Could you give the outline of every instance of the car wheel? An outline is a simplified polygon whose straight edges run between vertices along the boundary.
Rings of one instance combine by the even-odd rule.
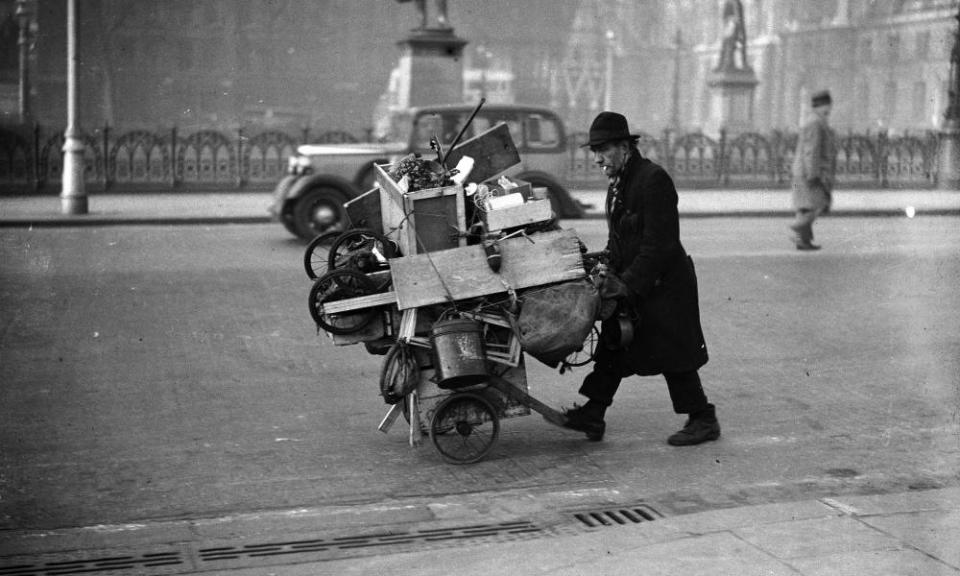
[[[348,195],[334,187],[313,187],[297,199],[292,211],[293,219],[292,225],[297,236],[305,240],[310,240],[321,234],[331,231],[343,231],[346,227],[346,212],[343,204],[348,200]]]

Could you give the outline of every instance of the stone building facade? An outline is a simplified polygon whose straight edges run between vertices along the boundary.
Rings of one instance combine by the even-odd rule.
[[[390,81],[399,53],[397,44],[419,23],[412,4],[388,1],[322,0],[79,0],[81,56],[80,76],[81,124],[88,130],[107,125],[121,129],[183,129],[263,127],[318,131],[342,130],[362,136],[371,126],[374,112],[389,95]],[[626,112],[639,130],[657,134],[668,128],[687,131],[711,127],[708,75],[719,55],[723,0],[486,0],[480,4],[449,0],[449,17],[457,35],[469,42],[464,52],[465,101],[480,97],[552,106],[566,118],[572,130],[583,130],[597,111],[609,107]],[[743,0],[750,63],[758,78],[752,118],[758,131],[795,128],[811,91],[827,87],[835,93],[835,126],[851,130],[921,131],[937,128],[942,120],[958,0]],[[65,1],[28,0],[31,22],[31,106],[36,122],[53,127],[65,123]],[[17,0],[0,0],[1,52],[9,57]],[[17,71],[8,70],[16,58],[0,58],[0,93],[9,94]],[[0,112],[5,123],[16,121],[7,97]]]

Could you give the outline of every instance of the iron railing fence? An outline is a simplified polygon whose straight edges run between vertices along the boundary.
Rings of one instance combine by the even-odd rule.
[[[643,132],[638,145],[642,154],[666,167],[679,187],[696,188],[732,187],[737,188],[789,187],[797,134],[777,131],[768,134],[743,133],[730,136],[723,131],[717,140],[698,132],[679,134],[667,130],[658,137]],[[848,133],[839,135],[837,163],[837,180],[844,186],[870,188],[933,188],[937,183],[940,133],[930,131],[919,134],[891,136],[885,132],[860,134]],[[587,133],[578,133],[571,136],[571,181],[586,181],[596,177],[590,175],[594,170],[592,153],[579,146],[587,140]]]
[[[312,135],[307,130],[296,134],[275,130],[239,130],[232,132],[213,130],[179,131],[176,127],[165,131],[131,130],[123,132],[104,127],[82,136],[85,146],[85,182],[95,190],[127,191],[152,190],[263,190],[272,188],[284,175],[288,159],[301,143],[357,142],[363,140],[341,130]],[[658,136],[642,133],[639,145],[642,153],[666,167],[680,188],[772,188],[788,186],[797,134],[785,132],[726,134],[713,138],[699,132],[683,133],[665,131]],[[845,186],[871,188],[931,188],[937,184],[939,133],[931,132],[891,136],[884,132],[860,134],[848,133],[840,136],[838,158],[838,181]],[[31,126],[0,127],[0,190],[9,195],[58,189],[62,173],[63,131]],[[575,133],[570,136],[568,174],[557,175],[572,187],[603,185],[603,177],[593,164],[591,152],[579,146],[587,140],[586,133]]]

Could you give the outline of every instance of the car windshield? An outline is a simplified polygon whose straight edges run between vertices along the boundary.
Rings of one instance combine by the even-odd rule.
[[[383,143],[388,142],[398,142],[409,143],[412,133],[411,116],[411,112],[406,110],[399,111],[395,111],[388,115],[377,120],[374,133],[376,141]]]

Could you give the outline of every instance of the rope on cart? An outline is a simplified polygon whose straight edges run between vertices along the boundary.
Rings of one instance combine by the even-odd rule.
[[[424,253],[431,267],[434,271],[444,291],[446,298],[453,306],[455,310],[457,309],[456,302],[449,288],[446,284],[442,275],[435,264],[431,256],[429,251],[425,251]],[[424,245],[421,236],[415,226],[413,230],[417,243],[422,246]],[[410,213],[406,214],[404,219],[410,216]]]

